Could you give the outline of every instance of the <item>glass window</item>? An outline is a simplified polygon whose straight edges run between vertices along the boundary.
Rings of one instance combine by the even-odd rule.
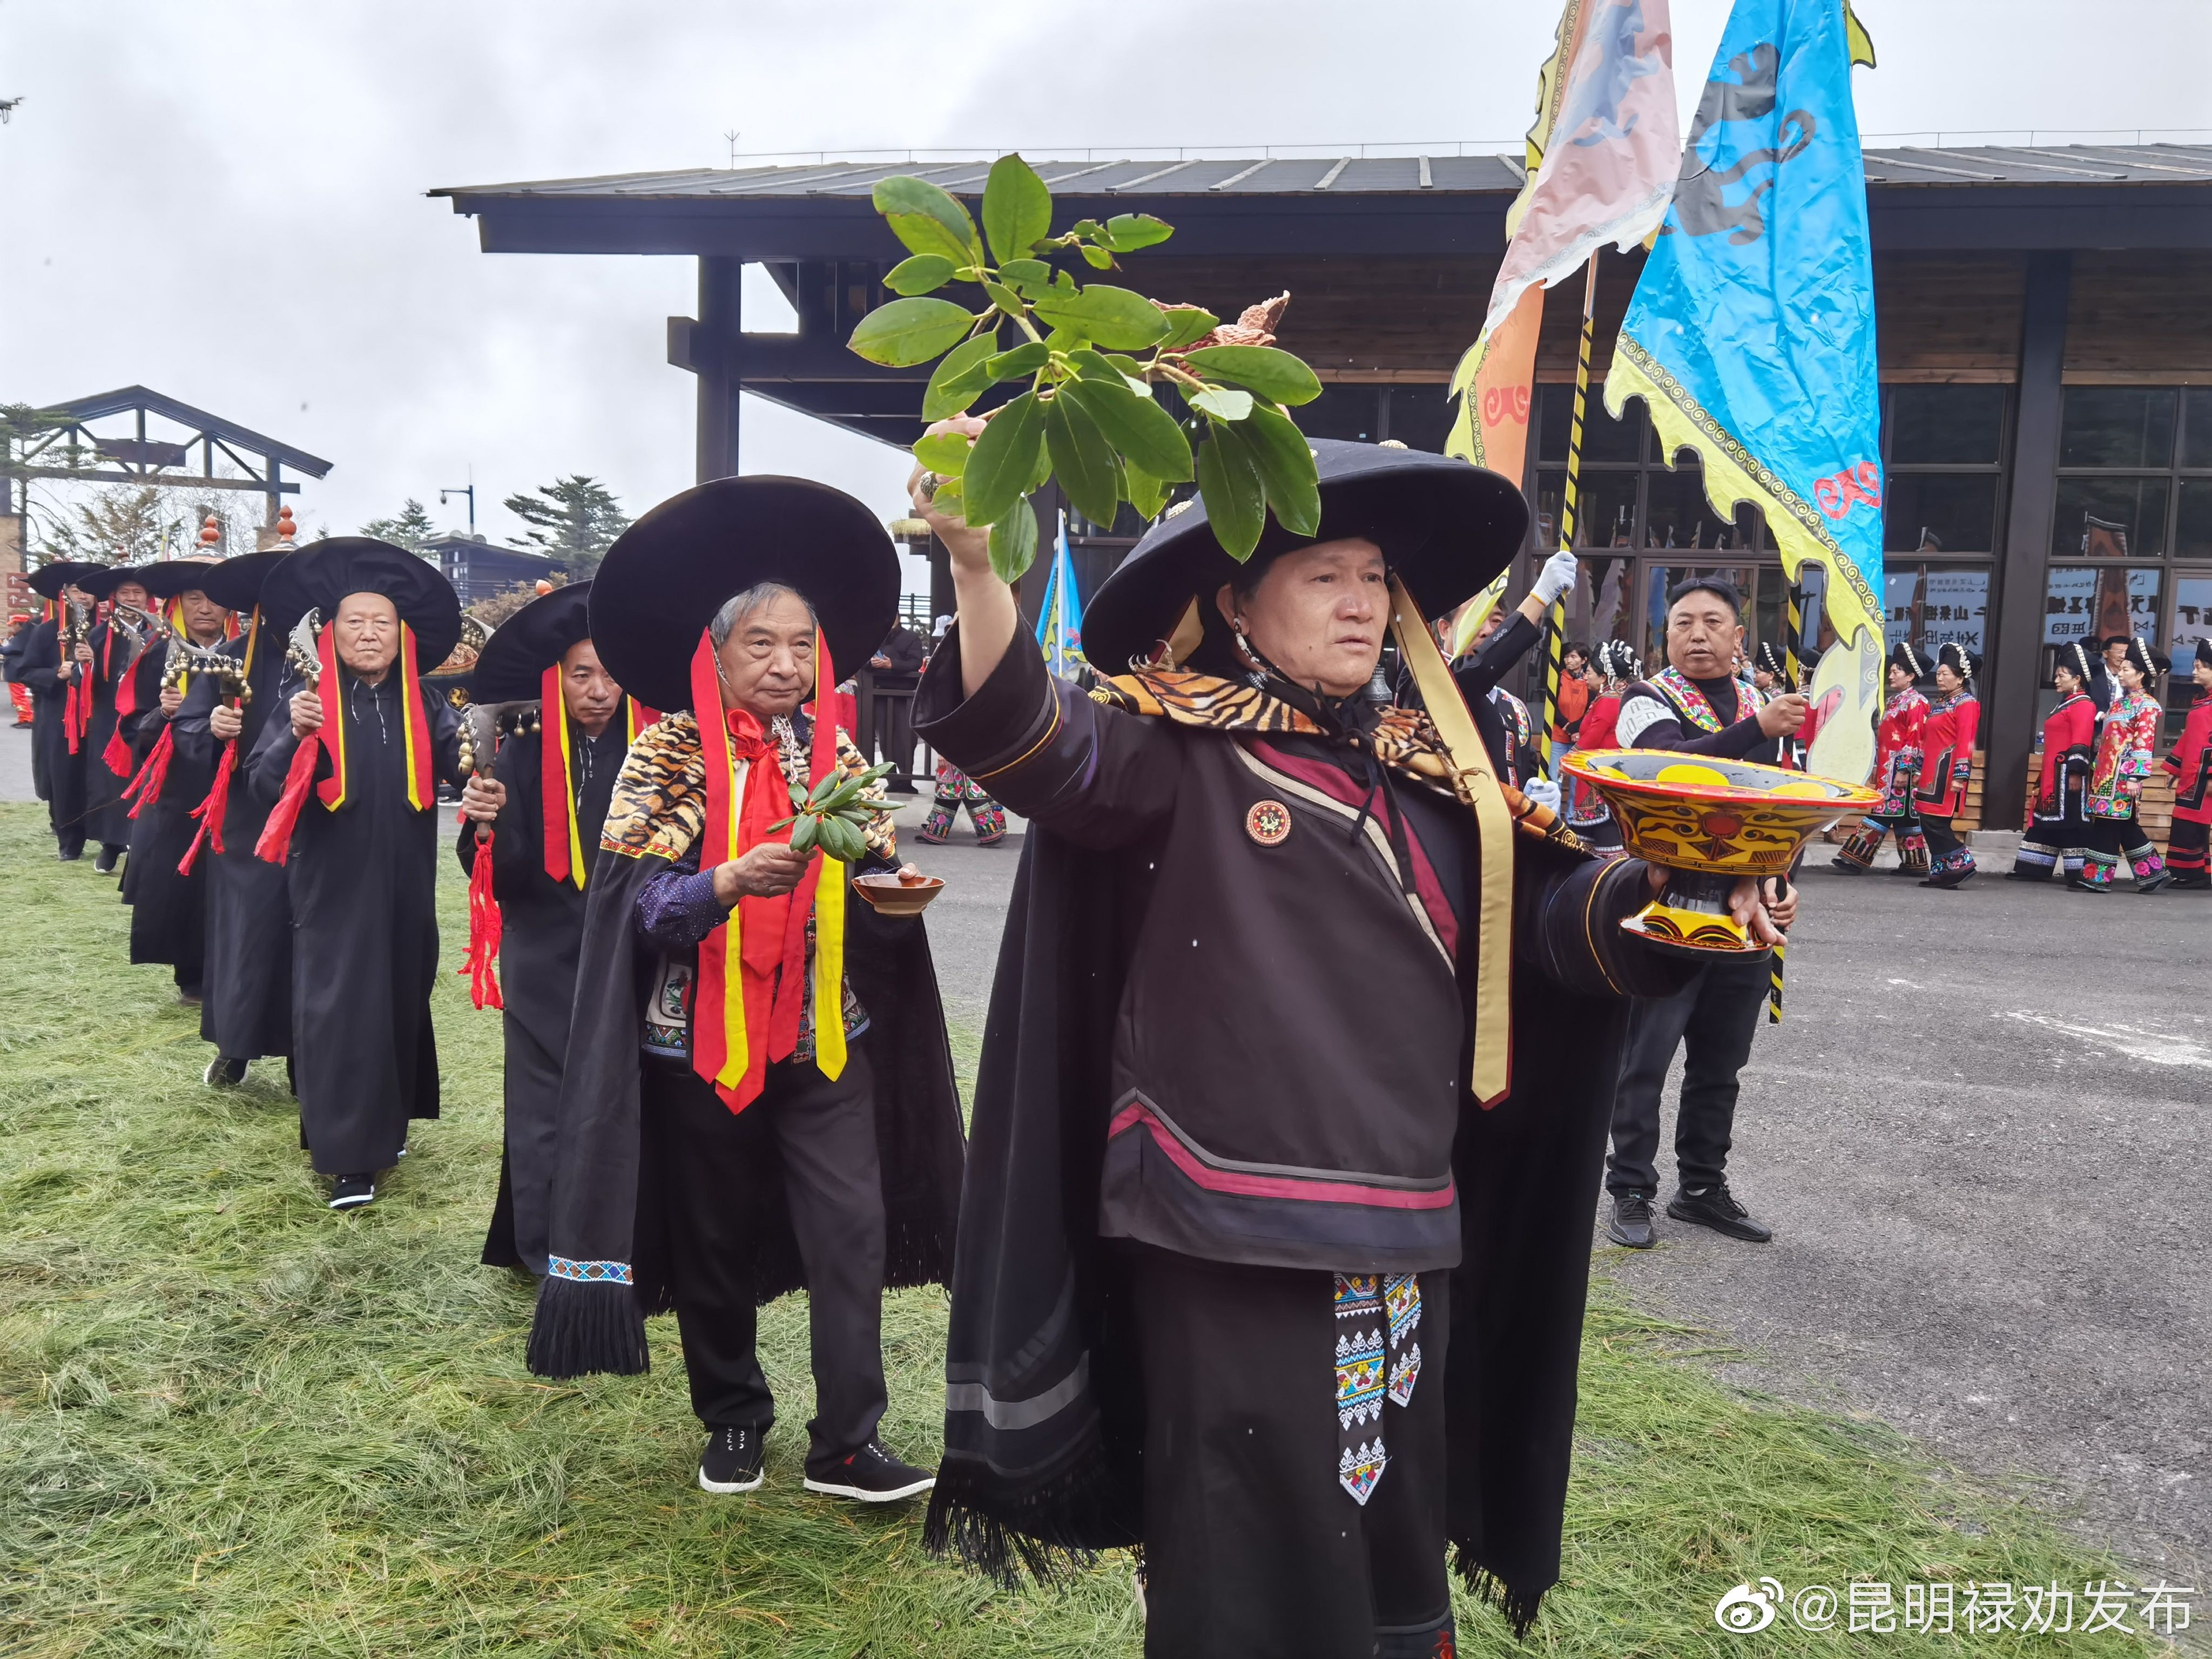
[[[1886,645],[1892,647],[1908,639],[1929,656],[1944,643],[1960,643],[1978,655],[1986,655],[1990,572],[1985,568],[1949,568],[1917,563],[1886,565]]]
[[[1684,464],[1677,471],[1655,470],[1647,473],[1644,546],[1653,549],[1745,550],[1754,547],[1759,514],[1747,503],[1739,503],[1734,520],[1724,518],[1715,509],[1705,494],[1701,470],[1692,456],[1686,455]]]
[[[2072,387],[2066,390],[2063,413],[2060,462],[2061,467],[2168,467],[2172,463],[2177,398],[2175,388],[2106,387]]]
[[[2165,552],[2166,509],[2170,480],[2166,477],[2073,477],[2058,480],[2051,552],[2061,556],[2160,556]]]
[[[2212,637],[2212,576],[2182,576],[2175,582],[2176,598],[2170,649],[2177,661],[2175,680],[2178,687],[2185,678],[2190,659],[2197,641]]]
[[[1622,420],[1615,421],[1606,410],[1601,387],[1594,384],[1589,389],[1585,411],[1583,458],[1584,461],[1634,463],[1642,458],[1644,412],[1641,399],[1630,402]],[[1572,385],[1553,383],[1539,388],[1538,459],[1563,464],[1567,459],[1574,393]]]
[[[1637,508],[1638,474],[1632,471],[1586,470],[1579,476],[1574,543],[1575,547],[1626,547],[1632,544]],[[1557,546],[1565,482],[1565,470],[1547,468],[1539,472],[1535,520],[1537,547],[1547,552]]]
[[[2181,466],[2186,469],[2212,469],[2212,388],[2196,388],[2183,392],[2184,421]]]
[[[1296,418],[1299,428],[1307,435],[1367,442],[1376,441],[1381,434],[1379,392],[1387,388],[1354,383],[1325,384],[1321,396],[1297,409]]]
[[[1983,552],[1993,550],[1999,479],[1998,472],[1940,473],[1893,471],[1886,481],[1884,544],[1886,552]]]
[[[1388,437],[1417,450],[1442,453],[1456,411],[1455,402],[1446,395],[1447,388],[1441,384],[1402,385],[1388,388]]]
[[[2148,640],[2155,638],[2164,572],[2161,567],[2052,567],[2048,573],[2044,642],[2058,646],[2079,640],[2092,646],[2112,635],[2137,634]]]
[[[2191,559],[2212,559],[2212,480],[2183,480],[2179,484],[2179,502],[2176,521],[2174,553],[2179,557]]]
[[[1889,413],[1889,456],[1892,465],[1998,465],[2001,461],[2006,390],[2002,386],[1902,385],[1892,387]]]

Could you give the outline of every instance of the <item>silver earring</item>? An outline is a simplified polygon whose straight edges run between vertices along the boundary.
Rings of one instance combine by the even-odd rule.
[[[1243,618],[1232,618],[1231,626],[1234,642],[1248,665],[1246,678],[1254,689],[1263,689],[1266,683],[1266,673],[1260,666],[1261,658],[1243,631]]]

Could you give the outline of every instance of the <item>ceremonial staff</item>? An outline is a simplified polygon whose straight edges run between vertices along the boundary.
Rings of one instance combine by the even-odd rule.
[[[1575,532],[1580,459],[1589,379],[1598,248],[1594,246],[1587,261],[1574,398],[1570,430],[1566,479],[1560,518],[1559,550],[1571,550]],[[1546,777],[1553,775],[1553,732],[1557,724],[1565,638],[1565,597],[1563,593],[1547,610],[1544,634],[1544,685],[1540,726],[1540,750]]]
[[[1784,683],[1787,691],[1801,690],[1804,588],[1802,584],[1793,583],[1787,587]],[[1788,940],[1785,936],[1773,947],[1767,1009],[1768,1024],[1777,1024],[1782,1022]],[[1808,749],[1792,736],[1782,739],[1783,763],[1802,771],[1806,769]],[[1777,897],[1786,897],[1790,887],[1786,877],[1778,880]]]

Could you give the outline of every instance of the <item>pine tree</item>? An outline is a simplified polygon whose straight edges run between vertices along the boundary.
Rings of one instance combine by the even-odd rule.
[[[41,548],[46,557],[123,564],[150,562],[180,549],[198,526],[165,504],[162,490],[117,484],[98,491],[90,503],[76,505],[69,516],[58,518],[48,526]]]
[[[505,499],[503,506],[532,527],[510,545],[546,554],[562,565],[572,580],[586,580],[594,573],[607,550],[632,521],[622,513],[615,497],[596,480],[586,475],[575,475]]]
[[[425,543],[437,535],[436,528],[421,501],[410,497],[404,501],[400,513],[393,517],[372,520],[360,526],[360,535],[380,540],[421,555]]]

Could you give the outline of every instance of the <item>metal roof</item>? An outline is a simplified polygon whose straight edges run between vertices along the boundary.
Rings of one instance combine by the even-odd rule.
[[[161,416],[191,428],[196,436],[187,443],[205,436],[232,447],[256,454],[318,479],[326,476],[333,463],[137,385],[41,407],[41,412],[64,416],[76,422],[89,422],[119,414],[138,411]]]
[[[1035,161],[1038,173],[1056,191],[1089,198],[1129,194],[1150,198],[1514,192],[1522,185],[1522,168],[1518,157],[1495,155],[1445,155],[1157,158]],[[1911,146],[1869,150],[1864,155],[1869,185],[1941,186],[2212,184],[2212,145],[2157,143],[2125,145],[2003,146],[1960,149]],[[988,169],[988,161],[915,161],[896,159],[661,172],[436,189],[433,197],[724,200],[747,198],[866,198],[877,180],[899,173],[922,177],[957,195],[980,196]]]

